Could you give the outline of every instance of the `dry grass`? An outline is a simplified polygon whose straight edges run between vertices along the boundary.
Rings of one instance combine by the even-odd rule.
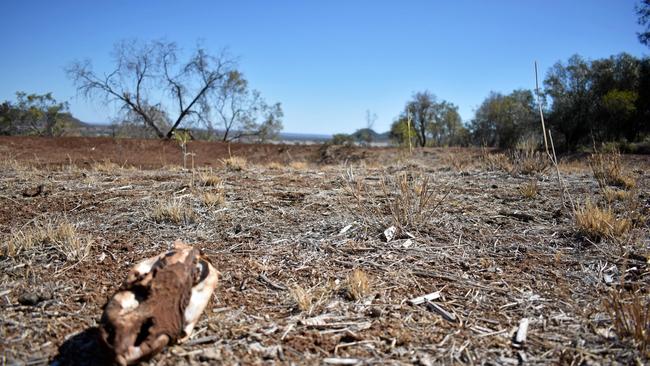
[[[266,168],[270,170],[280,170],[284,169],[285,165],[275,161],[266,164]]]
[[[444,164],[452,168],[456,171],[460,172],[464,171],[471,165],[472,159],[466,154],[452,152],[448,153],[442,155],[441,159]]]
[[[603,306],[610,315],[615,331],[620,338],[631,338],[637,347],[646,357],[650,357],[650,350],[648,346],[650,345],[650,301],[648,297],[642,293],[635,293],[624,297],[617,292],[613,291],[608,298],[604,299]]]
[[[481,161],[485,169],[491,171],[497,171],[501,170],[509,173],[513,171],[513,167],[512,163],[510,159],[506,154],[500,153],[489,153],[485,151],[481,157]]]
[[[92,168],[93,171],[99,172],[110,173],[114,173],[122,168],[121,166],[109,160],[98,162],[93,163]]]
[[[308,165],[306,162],[302,161],[292,161],[289,165],[291,169],[298,170],[303,170],[307,169]]]
[[[538,185],[536,180],[531,180],[529,181],[524,183],[519,187],[519,191],[524,198],[531,199],[535,197],[538,193],[539,189],[538,190]]]
[[[243,157],[231,156],[231,157],[224,159],[221,160],[221,161],[225,168],[226,168],[232,171],[239,171],[244,170],[247,164],[247,159]]]
[[[297,307],[300,311],[307,312],[311,310],[312,302],[313,298],[311,294],[300,286],[295,284],[290,290],[290,294]]]
[[[218,176],[213,174],[201,174],[200,176],[200,180],[204,186],[208,186],[212,187],[221,186],[223,183],[222,179]]]
[[[588,161],[595,178],[599,184],[603,188],[608,185],[630,189],[636,187],[636,181],[623,166],[621,159],[620,153],[614,152],[615,153],[606,154],[600,153],[592,154]]]
[[[345,289],[346,289],[346,293],[351,300],[357,301],[363,298],[370,293],[370,285],[369,280],[367,274],[363,271],[359,269],[356,269],[348,276]]]
[[[74,261],[81,261],[89,254],[92,243],[92,240],[79,234],[74,225],[64,221],[59,224],[49,222],[43,225],[36,224],[31,228],[19,231],[13,235],[6,245],[5,254],[9,256],[17,256],[29,251],[45,247],[53,248],[67,260]]]
[[[604,187],[602,190],[602,194],[608,203],[612,203],[616,201],[628,201],[632,195],[632,191],[621,190],[619,189],[615,189],[608,187]]]
[[[172,199],[168,201],[161,201],[152,208],[151,217],[157,223],[169,222],[177,224],[185,224],[193,222],[196,217],[196,214],[190,206],[185,204],[179,199]]]
[[[346,192],[353,197],[352,205],[348,200],[346,206],[353,214],[361,217],[367,225],[374,226],[378,229],[384,230],[390,226],[396,226],[402,232],[418,228],[424,221],[430,221],[431,215],[447,195],[438,200],[434,199],[435,194],[429,178],[426,174],[406,172],[400,173],[395,177],[385,175],[381,177],[378,187],[366,183],[364,179],[355,178],[352,173],[348,170]]]
[[[546,154],[533,150],[515,150],[512,154],[511,160],[514,166],[514,168],[518,173],[529,175],[545,173],[550,167],[550,162],[549,158]]]
[[[594,239],[603,239],[601,238],[617,239],[621,237],[630,230],[631,226],[630,220],[626,218],[616,218],[615,214],[609,209],[603,209],[587,200],[585,206],[578,208],[575,213],[575,223],[579,232],[588,237]]]
[[[210,208],[218,206],[222,206],[225,202],[225,194],[222,189],[220,190],[206,192],[202,193],[200,197],[202,202],[205,206]]]

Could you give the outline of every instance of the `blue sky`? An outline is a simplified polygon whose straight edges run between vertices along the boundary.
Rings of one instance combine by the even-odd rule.
[[[162,38],[176,42],[189,52],[199,40],[207,48],[216,52],[225,47],[239,59],[239,68],[269,102],[281,102],[285,113],[284,124],[286,132],[319,133],[351,132],[365,126],[365,111],[377,113],[376,130],[385,132],[415,91],[427,90],[457,105],[465,122],[472,118],[474,111],[491,90],[505,92],[518,88],[534,88],[533,61],[537,60],[543,73],[554,63],[577,53],[592,59],[624,52],[637,56],[648,55],[648,49],[637,41],[636,34],[641,28],[636,23],[633,0],[614,0],[366,1],[132,1],[54,1],[4,0],[1,5],[3,20],[0,24],[3,52],[0,58],[0,100],[13,100],[15,91],[43,93],[52,91],[57,99],[69,101],[73,114],[86,122],[108,121],[115,110],[100,103],[78,98],[72,82],[66,78],[63,68],[75,59],[91,59],[97,72],[110,70],[110,53],[115,42],[130,38],[149,40]]]

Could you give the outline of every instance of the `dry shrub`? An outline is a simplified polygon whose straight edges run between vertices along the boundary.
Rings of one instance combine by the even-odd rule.
[[[247,163],[247,159],[243,157],[231,156],[231,157],[224,159],[221,160],[222,164],[229,170],[234,171],[240,171],[244,169],[246,167]]]
[[[588,161],[596,180],[602,188],[608,185],[620,187],[627,189],[635,187],[636,183],[633,177],[626,170],[623,166],[620,153],[616,152],[608,154],[598,153],[592,154]]]
[[[64,221],[59,224],[49,222],[43,225],[35,224],[32,228],[20,231],[14,234],[8,242],[4,251],[7,256],[17,256],[26,252],[43,247],[54,249],[63,256],[66,260],[77,261],[83,260],[90,252],[92,240],[78,233],[75,226],[66,221]]]
[[[575,213],[575,223],[579,232],[588,237],[594,239],[600,239],[604,238],[615,239],[622,237],[631,227],[630,219],[624,218],[617,219],[614,213],[609,209],[603,209],[592,203],[587,201],[584,207],[578,208]]]
[[[647,357],[650,357],[646,352],[650,352],[649,346],[650,344],[650,301],[648,297],[639,292],[623,296],[616,291],[612,291],[609,297],[603,301],[603,306],[610,316],[616,333],[620,338],[631,338],[640,351]]]
[[[359,269],[355,269],[348,277],[346,284],[346,293],[351,300],[356,301],[360,300],[368,294],[370,290],[370,286],[368,277],[365,272]]]
[[[310,310],[312,303],[312,295],[307,291],[300,286],[295,284],[290,290],[290,294],[296,305],[299,310],[306,312]]]
[[[152,209],[151,218],[158,223],[169,222],[178,224],[185,223],[190,223],[194,221],[196,214],[190,206],[185,204],[179,199],[172,199],[168,201],[161,201]]]
[[[538,185],[536,180],[530,180],[530,181],[523,183],[522,184],[519,188],[519,190],[521,194],[524,198],[531,199],[535,197],[538,193]]]
[[[292,161],[289,165],[292,169],[297,170],[303,170],[307,169],[308,165],[306,162],[302,161]]]

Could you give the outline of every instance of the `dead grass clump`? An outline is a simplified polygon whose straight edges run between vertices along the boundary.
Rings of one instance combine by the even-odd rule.
[[[92,169],[97,172],[111,173],[115,173],[115,172],[120,170],[122,167],[115,163],[110,161],[111,160],[105,160],[107,161],[96,162],[92,165]]]
[[[17,256],[26,252],[43,247],[53,248],[67,260],[76,261],[82,261],[90,252],[92,240],[81,235],[77,231],[75,226],[66,221],[57,224],[50,222],[44,225],[36,225],[30,229],[22,230],[14,234],[8,242],[4,253],[9,256]]]
[[[407,172],[399,173],[396,177],[384,176],[380,179],[379,186],[371,185],[362,180],[357,178],[349,171],[347,178],[346,192],[353,197],[352,206],[347,201],[345,205],[353,214],[361,217],[367,225],[375,226],[383,231],[390,226],[396,226],[402,232],[417,228],[426,221],[430,221],[431,215],[447,195],[438,200],[434,200],[435,192],[427,175]]]
[[[633,191],[619,190],[621,189],[615,189],[608,187],[602,188],[602,193],[607,202],[610,203],[617,201],[626,201],[630,199]]]
[[[190,206],[185,204],[179,199],[171,199],[173,200],[159,202],[152,210],[151,217],[157,223],[169,222],[177,224],[184,224],[193,222],[196,216],[196,214]]]
[[[234,171],[240,171],[244,169],[246,167],[247,163],[247,159],[243,157],[231,156],[231,157],[224,159],[221,160],[222,164],[229,170]]]
[[[596,180],[602,188],[608,185],[630,189],[636,187],[636,182],[633,177],[629,174],[623,166],[620,153],[616,152],[608,154],[598,153],[592,154],[588,161]]]
[[[630,220],[626,218],[617,219],[614,213],[609,209],[603,209],[592,203],[588,200],[584,207],[578,208],[575,213],[575,223],[579,232],[593,239],[600,239],[604,238],[617,239],[630,230],[631,226]]]
[[[370,290],[370,286],[369,281],[367,274],[363,271],[359,269],[355,269],[348,277],[346,284],[346,293],[351,300],[357,301],[363,298],[368,294]]]
[[[312,295],[307,291],[300,286],[295,284],[290,290],[290,294],[296,305],[299,310],[305,312],[309,311],[312,305]]]
[[[468,166],[469,166],[471,162],[471,158],[466,155],[468,154],[457,153],[454,152],[450,153],[443,154],[441,159],[444,164],[452,168],[456,171],[460,172],[465,171]]]
[[[277,162],[274,161],[267,164],[266,163],[266,168],[270,170],[282,170],[284,167],[284,165],[278,162]]]
[[[297,170],[303,170],[307,169],[308,165],[306,162],[302,161],[292,161],[289,165],[292,169]]]
[[[512,160],[515,170],[522,174],[529,175],[544,173],[546,171],[550,168],[550,162],[549,158],[546,154],[533,150],[515,150],[512,154]]]
[[[218,176],[211,174],[203,174],[200,176],[200,180],[204,186],[207,186],[214,187],[222,185],[222,179]]]
[[[650,357],[646,352],[650,352],[649,346],[650,344],[650,301],[648,297],[640,293],[635,293],[624,297],[617,292],[613,291],[608,298],[604,299],[603,306],[610,315],[616,334],[622,338],[631,338],[637,347],[646,357]]]
[[[509,158],[506,154],[500,153],[488,153],[484,151],[481,160],[485,169],[491,171],[498,171],[513,172],[513,166]]]
[[[538,193],[538,185],[536,180],[531,180],[527,182],[522,184],[519,188],[519,190],[521,194],[524,198],[531,199],[535,197]]]
[[[225,202],[225,195],[223,190],[215,190],[217,191],[205,192],[201,194],[201,201],[205,206],[210,208],[223,205]]]

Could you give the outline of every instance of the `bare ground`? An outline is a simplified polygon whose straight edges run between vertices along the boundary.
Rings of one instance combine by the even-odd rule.
[[[319,154],[316,147],[232,145],[230,155],[249,157],[243,170],[228,168],[219,160],[229,156],[224,144],[194,143],[196,171],[181,170],[178,148],[161,142],[96,140],[26,140],[1,138],[0,151],[5,155],[0,172],[0,231],[3,253],[0,259],[0,351],[2,364],[99,364],[104,356],[94,343],[94,332],[103,306],[135,262],[167,249],[178,237],[202,249],[221,273],[220,285],[188,344],[171,346],[147,363],[153,365],[214,364],[323,364],[347,361],[351,364],[647,364],[650,351],[632,338],[615,332],[612,315],[602,303],[616,294],[635,294],[648,307],[650,232],[647,218],[650,213],[648,160],[640,156],[626,159],[638,186],[630,192],[636,214],[631,231],[618,238],[589,239],[576,231],[572,212],[551,168],[531,175],[487,169],[478,150],[426,149],[409,156],[397,149],[360,149]],[[92,244],[82,260],[48,242],[10,255],[7,246],[20,232],[71,222],[80,241]],[[408,204],[411,219],[397,238],[387,242],[382,232],[396,221],[392,204],[399,201],[401,180],[419,194],[417,183],[427,178],[431,200],[418,217],[417,204]],[[562,164],[562,176],[575,203],[604,201],[601,190],[583,160]],[[154,219],[155,206],[175,201],[192,214],[177,223]],[[368,276],[368,290],[356,298],[350,294],[349,275],[358,268]],[[411,305],[406,300],[438,290],[441,296],[429,305]],[[205,192],[225,192],[225,203],[207,207],[201,198]],[[524,317],[530,322],[525,343],[512,342],[516,331]],[[301,311],[292,292],[297,287],[303,288],[312,302]],[[523,198],[520,187],[534,180],[540,192],[531,198]],[[222,185],[205,185],[206,176],[219,176]],[[625,214],[623,203],[612,203],[613,210]],[[436,305],[452,315],[449,319],[434,310]]]

